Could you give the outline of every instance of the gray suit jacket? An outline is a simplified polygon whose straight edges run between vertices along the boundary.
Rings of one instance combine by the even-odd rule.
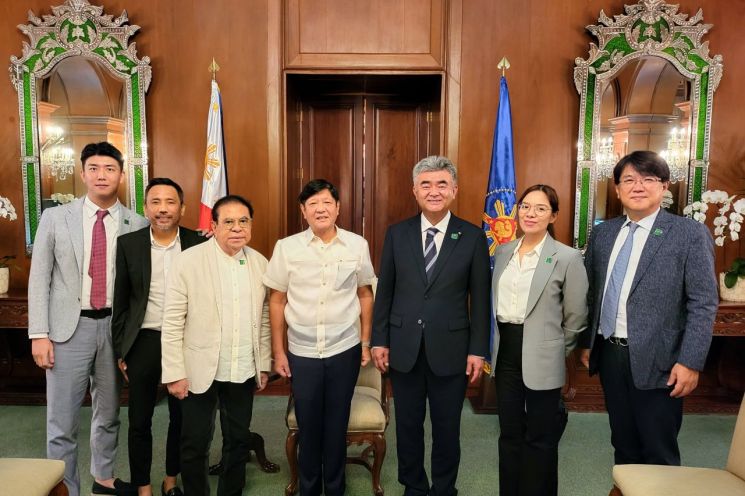
[[[28,289],[29,313],[29,334],[48,334],[49,339],[55,342],[66,342],[74,333],[80,318],[84,252],[83,241],[83,210],[84,198],[79,198],[69,203],[44,210],[35,237]],[[147,220],[124,207],[120,205],[119,235],[148,226]]]
[[[673,364],[679,363],[693,369],[702,370],[709,350],[719,300],[714,265],[714,254],[712,238],[706,226],[687,218],[671,214],[663,209],[659,212],[642,252],[627,301],[627,326],[631,369],[635,386],[640,389],[665,388]],[[600,312],[609,260],[617,236],[626,219],[625,216],[606,221],[594,228],[587,248],[585,261],[590,284],[588,300],[590,311],[589,326],[580,339],[580,347],[593,349],[590,361],[590,374],[598,370],[598,348],[593,346],[598,332]]]
[[[579,333],[586,329],[587,321],[587,298],[588,282],[581,255],[579,251],[554,240],[551,236],[547,235],[531,282],[523,330],[522,371],[524,384],[532,390],[547,390],[561,387],[565,381],[565,356],[573,347]],[[492,284],[492,306],[495,317],[498,306],[498,283],[519,241],[515,241],[496,247]],[[499,346],[499,330],[497,325],[492,348],[492,371],[495,370]]]

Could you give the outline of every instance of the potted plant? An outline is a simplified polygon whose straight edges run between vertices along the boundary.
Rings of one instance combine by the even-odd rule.
[[[713,221],[713,231],[715,244],[722,247],[726,240],[738,241],[743,221],[745,217],[745,198],[736,199],[736,195],[729,195],[726,191],[715,190],[703,192],[701,201],[692,203],[684,208],[684,214],[704,224],[709,204],[718,205],[718,214]],[[745,258],[738,257],[733,262],[729,269],[719,274],[720,290],[720,298],[726,301],[745,302]]]
[[[9,261],[15,258],[15,256],[7,255],[0,258],[0,294],[4,294],[7,293],[9,286]],[[10,200],[4,197],[0,196],[0,218],[6,218],[13,221],[17,219],[16,211]]]

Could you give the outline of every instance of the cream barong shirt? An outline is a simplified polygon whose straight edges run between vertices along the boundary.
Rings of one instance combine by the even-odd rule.
[[[284,314],[288,327],[288,342],[290,354],[308,358],[327,358],[347,350],[360,343],[360,305],[357,293],[357,288],[374,284],[375,276],[370,258],[368,243],[363,237],[340,228],[336,227],[336,237],[327,245],[309,229],[278,241],[263,279],[264,284],[268,287],[288,294]]]
[[[242,383],[256,375],[253,352],[253,329],[256,325],[251,316],[251,303],[252,296],[250,274],[248,263],[243,249],[231,256],[225,253],[216,242],[214,242],[220,282],[221,310],[221,337],[215,381]]]

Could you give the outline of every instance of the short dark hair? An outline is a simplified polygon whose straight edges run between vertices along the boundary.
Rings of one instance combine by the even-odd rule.
[[[324,179],[318,179],[310,180],[304,187],[298,197],[299,204],[304,204],[309,198],[319,193],[325,189],[329,191],[335,201],[339,202],[339,194],[337,188],[330,182]]]
[[[639,150],[626,155],[620,159],[613,169],[613,178],[616,185],[620,184],[620,177],[625,167],[630,166],[642,176],[653,176],[658,178],[664,183],[669,182],[670,178],[670,173],[668,164],[660,155],[652,151],[646,150]]]
[[[182,189],[179,184],[169,178],[160,177],[156,177],[149,180],[148,184],[145,190],[145,198],[153,187],[161,185],[173,187],[176,191],[178,195],[181,204],[185,203],[184,202],[184,194]]]
[[[116,159],[121,171],[123,168],[123,162],[124,162],[122,154],[115,146],[108,142],[103,142],[95,143],[91,143],[87,145],[82,149],[80,158],[81,162],[81,167],[85,165],[86,160],[93,156],[106,156]]]
[[[231,194],[223,197],[216,201],[212,208],[211,214],[213,222],[218,222],[219,216],[219,209],[225,205],[237,203],[242,205],[246,207],[249,211],[250,217],[253,218],[254,216],[254,210],[252,204],[248,200],[243,197],[239,195],[235,195]]]
[[[518,205],[523,202],[525,197],[532,192],[537,191],[543,192],[547,196],[552,213],[557,213],[559,210],[559,198],[555,189],[549,185],[537,184],[527,188],[521,195],[518,201]],[[554,236],[553,224],[550,223],[547,229],[550,235]]]

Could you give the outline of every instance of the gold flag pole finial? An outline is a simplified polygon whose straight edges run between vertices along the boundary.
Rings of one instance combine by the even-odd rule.
[[[216,74],[220,69],[219,65],[218,65],[213,57],[210,65],[208,69],[210,73],[211,72],[213,81],[216,80]]]
[[[505,75],[505,71],[510,68],[510,64],[506,57],[503,57],[498,64],[498,69],[501,69],[501,74],[503,78]]]

